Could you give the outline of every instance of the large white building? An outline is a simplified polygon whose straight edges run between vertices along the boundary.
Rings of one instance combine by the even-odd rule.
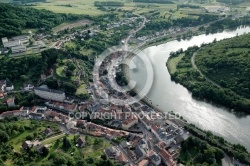
[[[11,48],[13,54],[16,53],[25,52],[27,50],[26,46],[21,46],[23,45],[19,46],[15,46]]]
[[[44,99],[50,100],[63,102],[64,101],[66,97],[64,92],[56,90],[43,88],[41,87],[38,87],[34,88],[34,90],[35,94]]]

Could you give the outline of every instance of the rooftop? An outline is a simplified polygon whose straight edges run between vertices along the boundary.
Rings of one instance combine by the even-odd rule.
[[[39,87],[35,87],[34,90],[43,91],[47,92],[60,94],[64,94],[64,92],[62,91],[52,89],[48,89]]]

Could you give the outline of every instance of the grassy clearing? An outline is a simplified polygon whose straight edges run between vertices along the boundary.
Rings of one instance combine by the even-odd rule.
[[[80,21],[70,22],[65,22],[57,26],[52,29],[53,32],[58,32],[65,29],[69,29],[78,27],[83,26],[89,24],[91,24],[91,21],[87,20],[78,20]]]
[[[82,94],[87,94],[86,86],[87,85],[83,84],[79,87],[78,88],[76,92],[77,95]]]
[[[168,68],[170,73],[172,73],[172,74],[176,72],[176,67],[177,65],[184,56],[184,54],[181,55],[170,59],[169,60],[167,63]]]
[[[53,137],[43,140],[41,143],[44,145],[49,144],[54,142],[59,139],[63,138],[65,134],[64,133],[56,136],[54,136]]]
[[[4,166],[12,166],[13,165],[12,160],[7,160],[4,162]]]
[[[29,120],[23,120],[21,121],[17,121],[17,123],[22,123],[22,125],[27,126],[33,126],[35,127],[31,129],[33,130],[27,130],[21,133],[19,133],[15,135],[12,136],[8,142],[12,145],[15,151],[20,152],[22,143],[26,140],[26,137],[35,133],[42,134],[43,130],[45,130],[47,125],[50,125],[46,122],[47,123],[41,122],[42,123],[38,126],[36,126],[32,125],[31,121]]]

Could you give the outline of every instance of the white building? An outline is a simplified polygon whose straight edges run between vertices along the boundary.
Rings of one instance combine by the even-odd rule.
[[[25,52],[27,50],[26,46],[19,45],[21,46],[15,46],[11,48],[13,54],[16,53]]]
[[[38,87],[34,88],[34,90],[35,94],[44,99],[58,101],[62,102],[64,101],[66,97],[64,92],[56,90],[43,88],[39,87]]]
[[[13,42],[14,41],[19,41],[23,43],[24,42],[29,42],[29,40],[28,36],[24,35],[20,35],[22,36],[18,36],[12,37]]]
[[[21,44],[21,42],[19,41],[10,41],[3,43],[3,44],[5,48],[9,48],[17,46],[20,46]]]

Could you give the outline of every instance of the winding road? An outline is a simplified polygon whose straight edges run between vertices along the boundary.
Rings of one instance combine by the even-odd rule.
[[[219,88],[222,88],[220,85],[209,78],[204,74],[202,72],[197,66],[195,63],[195,57],[197,53],[194,53],[191,59],[191,61],[193,68],[194,68],[199,72],[201,76],[203,76],[206,80]]]

